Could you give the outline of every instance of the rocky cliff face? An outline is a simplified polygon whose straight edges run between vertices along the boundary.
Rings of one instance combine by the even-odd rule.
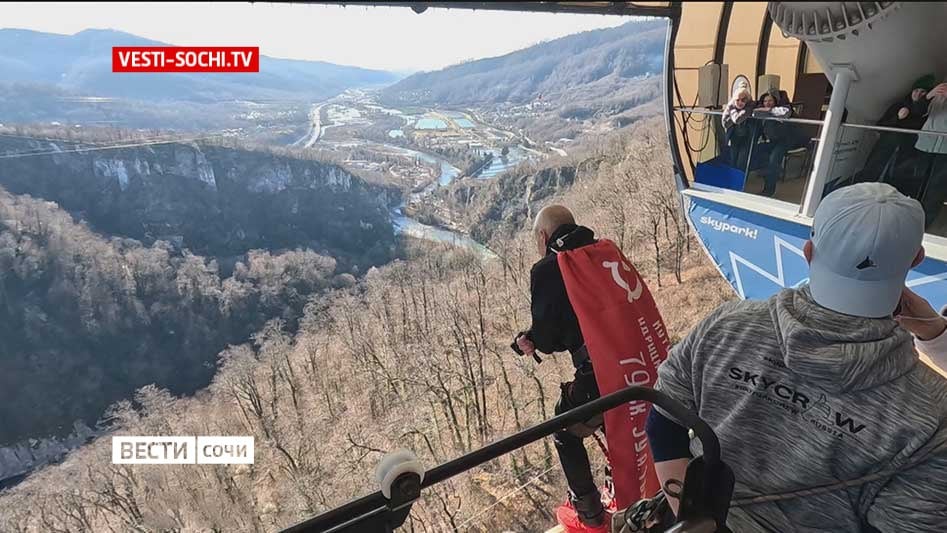
[[[256,248],[277,249],[302,246],[335,256],[345,265],[363,268],[390,260],[394,236],[388,208],[398,203],[398,191],[366,183],[337,165],[262,152],[188,143],[179,143],[104,150],[82,150],[89,145],[8,138],[0,140],[0,185],[12,192],[54,201],[101,232],[134,238],[146,242],[162,239],[190,249],[196,254],[221,257],[239,255]],[[8,157],[33,152],[48,154]]]
[[[139,240],[147,246],[158,239],[200,255],[229,259],[220,261],[225,278],[238,257],[247,264],[246,251],[306,248],[338,259],[336,272],[362,272],[393,257],[395,237],[389,209],[400,202],[400,191],[370,184],[337,165],[255,151],[185,143],[98,150],[92,145],[0,137],[0,188],[54,202],[99,233]],[[28,410],[38,431],[25,441],[22,421],[0,417],[0,489],[36,467],[57,460],[94,434],[82,421],[70,429],[68,420],[98,416],[109,402],[126,396],[136,387],[153,382],[182,394],[207,384],[216,354],[226,345],[239,343],[268,317],[251,294],[227,322],[216,313],[184,309],[182,302],[131,289],[129,298],[142,298],[141,305],[118,302],[114,319],[95,339],[77,323],[80,313],[72,311],[73,292],[60,282],[53,283],[55,264],[28,282],[0,273],[0,319],[0,380],[11,397],[4,409]],[[90,297],[90,305],[109,307],[108,298],[120,298],[112,289]],[[31,222],[0,218],[0,233]],[[311,288],[292,286],[304,303]],[[291,303],[280,300],[285,308],[280,317],[293,317]],[[173,319],[191,312],[206,321]],[[50,404],[41,409],[31,409],[38,397]],[[105,266],[101,270],[97,283],[106,283]],[[90,253],[106,263],[115,257]],[[140,309],[147,315],[143,318],[127,309]],[[15,389],[23,384],[33,395]],[[177,252],[172,262],[186,260]],[[72,410],[57,407],[69,401]],[[200,300],[214,310],[220,306]]]
[[[510,172],[488,182],[466,180],[438,193],[441,201],[454,213],[465,213],[463,224],[473,238],[481,242],[487,242],[494,237],[512,235],[530,221],[538,208],[550,197],[570,187],[586,166],[594,165],[594,161],[585,161],[581,167],[570,165],[555,166],[525,173]]]
[[[0,491],[7,485],[13,485],[23,476],[35,468],[43,466],[60,460],[70,451],[86,443],[96,436],[96,432],[81,422],[75,422],[73,433],[63,438],[50,437],[46,438],[33,438],[11,445],[0,447]]]

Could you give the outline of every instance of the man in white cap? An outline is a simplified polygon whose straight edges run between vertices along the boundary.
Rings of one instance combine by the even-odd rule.
[[[822,201],[814,218],[811,238],[803,248],[810,265],[809,285],[783,290],[766,301],[738,301],[724,304],[695,327],[660,366],[657,388],[684,403],[712,426],[720,438],[724,461],[733,468],[736,480],[734,499],[765,497],[730,509],[728,525],[735,532],[844,531],[878,531],[947,532],[947,380],[919,360],[910,335],[894,319],[908,271],[923,260],[924,213],[919,203],[880,183],[864,183],[836,190]],[[669,479],[682,480],[691,452],[688,434],[657,409],[652,409],[647,429],[662,486]],[[676,511],[678,502],[668,498]]]

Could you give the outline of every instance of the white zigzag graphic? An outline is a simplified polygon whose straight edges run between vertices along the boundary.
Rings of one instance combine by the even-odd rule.
[[[786,283],[783,265],[783,258],[779,248],[785,248],[801,257],[805,258],[803,251],[777,236],[774,239],[774,248],[776,259],[777,271],[775,275],[745,259],[732,251],[728,252],[736,283],[736,289],[741,298],[746,299],[741,274],[736,264],[741,264],[781,287],[786,288]],[[908,281],[904,284],[910,288],[947,280],[947,272],[925,276]]]
[[[793,252],[805,260],[804,251],[784,240],[778,236],[774,236],[774,246],[776,261],[776,267],[777,271],[775,275],[760,267],[752,263],[741,256],[731,251],[729,253],[731,264],[736,282],[736,289],[742,300],[746,298],[743,286],[742,278],[737,263],[741,264],[757,273],[781,287],[786,288],[781,247]]]

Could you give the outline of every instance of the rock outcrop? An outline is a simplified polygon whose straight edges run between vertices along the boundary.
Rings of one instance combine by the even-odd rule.
[[[178,243],[200,255],[222,257],[238,255],[252,249],[278,249],[302,246],[333,255],[344,263],[364,268],[389,261],[394,235],[389,210],[401,200],[397,190],[368,183],[335,164],[256,151],[190,143],[177,143],[104,150],[74,143],[5,138],[0,143],[0,185],[15,194],[25,194],[53,201],[104,234],[134,238],[147,244],[159,239]],[[37,152],[45,154],[16,157],[1,156]]]
[[[440,201],[450,213],[465,213],[461,224],[473,238],[481,242],[489,242],[492,238],[512,235],[530,221],[538,208],[551,197],[571,187],[584,169],[573,165],[559,165],[526,172],[511,171],[487,182],[470,180],[459,182],[438,193]],[[582,166],[594,165],[594,160],[588,160]]]

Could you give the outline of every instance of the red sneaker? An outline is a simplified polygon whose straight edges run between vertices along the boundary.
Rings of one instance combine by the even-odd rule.
[[[598,526],[591,526],[587,525],[580,520],[571,502],[567,500],[563,505],[559,506],[556,510],[556,517],[558,522],[564,529],[566,533],[611,533],[610,526],[613,512],[609,509],[605,510],[602,524]]]

